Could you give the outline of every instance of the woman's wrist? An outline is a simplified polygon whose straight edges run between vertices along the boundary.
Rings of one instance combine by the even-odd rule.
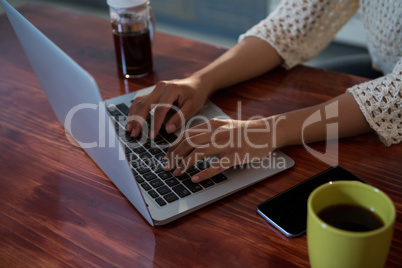
[[[215,93],[215,92],[219,89],[214,86],[215,82],[214,82],[216,78],[207,71],[201,70],[200,70],[190,76],[193,80],[197,89],[203,91],[206,96],[207,97]]]
[[[268,148],[274,150],[283,147],[287,145],[287,134],[283,132],[284,127],[277,125],[282,123],[283,118],[279,115],[273,116],[261,119],[253,120],[247,123],[247,128],[245,131],[249,130],[252,132],[256,131],[261,133],[261,144],[266,144]]]
[[[271,130],[270,128],[272,147],[276,149],[284,147],[291,145],[297,144],[297,140],[299,140],[300,132],[298,131],[297,122],[292,121],[292,119],[286,114],[280,114],[269,117]]]

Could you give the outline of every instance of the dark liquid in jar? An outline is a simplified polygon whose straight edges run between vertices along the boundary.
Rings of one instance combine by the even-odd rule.
[[[374,230],[383,226],[384,224],[381,218],[375,213],[367,209],[360,206],[345,204],[340,204],[338,205],[333,205],[325,208],[318,213],[318,215],[322,220],[330,225],[340,229],[356,232],[361,232],[370,231]]]
[[[121,76],[126,78],[135,77],[139,77],[144,76],[152,72],[153,68],[152,55],[151,42],[149,30],[145,28],[145,30],[139,32],[133,33],[121,33],[113,32],[116,56],[117,64]]]

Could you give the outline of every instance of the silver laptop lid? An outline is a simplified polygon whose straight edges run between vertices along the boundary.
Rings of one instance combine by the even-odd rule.
[[[97,85],[93,77],[82,68],[44,35],[9,4],[4,0],[0,0],[9,19],[43,89],[59,121],[77,142],[122,192],[150,224],[154,225],[149,212],[127,161],[121,144],[113,128],[113,124],[108,115]]]

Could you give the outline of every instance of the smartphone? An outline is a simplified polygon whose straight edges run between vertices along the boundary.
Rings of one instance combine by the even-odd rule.
[[[301,235],[306,232],[307,214],[307,203],[309,195],[314,189],[323,184],[331,181],[344,180],[348,180],[359,181],[365,183],[364,181],[340,166],[336,166],[330,168],[299,184],[263,202],[257,206],[257,212],[265,219],[285,235],[289,237],[296,237]]]

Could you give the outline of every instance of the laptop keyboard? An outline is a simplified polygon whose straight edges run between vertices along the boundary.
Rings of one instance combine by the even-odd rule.
[[[227,180],[223,174],[219,174],[211,178],[198,183],[191,182],[191,176],[209,167],[209,163],[205,160],[201,160],[180,176],[175,176],[169,171],[164,171],[164,157],[171,144],[178,138],[173,134],[169,134],[162,128],[157,136],[152,140],[148,138],[147,128],[143,127],[144,131],[136,138],[132,138],[125,130],[129,108],[123,103],[116,105],[111,105],[108,107],[109,113],[114,121],[116,130],[124,146],[126,155],[136,179],[143,189],[150,197],[154,199],[159,206],[163,206],[204,190]],[[145,125],[150,125],[150,116],[147,117]]]

